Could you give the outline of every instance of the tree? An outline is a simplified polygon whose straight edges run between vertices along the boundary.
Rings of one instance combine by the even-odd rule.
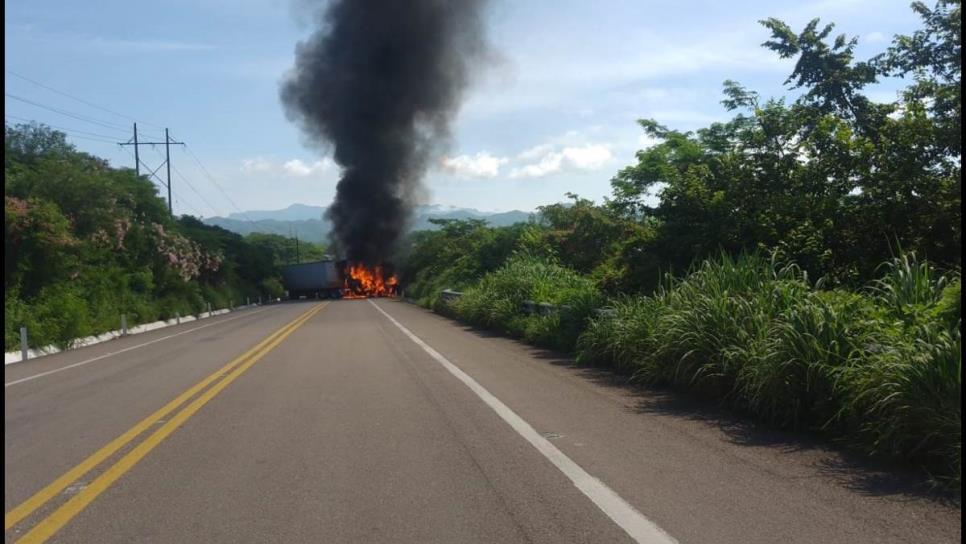
[[[657,263],[679,270],[721,249],[731,253],[755,248],[778,252],[783,257],[797,262],[814,275],[825,275],[842,282],[869,278],[877,264],[887,259],[897,244],[947,266],[957,266],[961,255],[960,76],[959,2],[941,1],[933,11],[918,3],[912,6],[925,19],[925,28],[910,37],[898,36],[889,51],[866,62],[853,59],[857,39],[831,35],[834,26],[812,21],[798,34],[777,18],[761,21],[773,34],[764,45],[784,58],[798,59],[787,84],[803,93],[789,105],[782,99],[763,100],[734,81],[725,81],[723,104],[737,115],[730,121],[692,132],[673,131],[653,120],[638,121],[647,134],[661,143],[637,153],[637,163],[619,171],[612,181],[615,209],[639,221],[651,221],[657,233],[634,249],[643,273],[652,274]],[[915,82],[895,103],[877,104],[863,95],[865,88],[880,78],[915,74]],[[647,204],[650,195],[658,196],[657,206]]]

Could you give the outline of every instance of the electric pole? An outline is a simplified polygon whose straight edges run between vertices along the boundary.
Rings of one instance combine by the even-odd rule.
[[[140,174],[140,165],[139,152],[138,137],[137,126],[134,122],[134,130],[133,137],[135,158],[136,174],[139,178]]]
[[[130,145],[134,146],[136,174],[140,177],[140,168],[141,162],[139,156],[139,146],[144,145],[165,145],[165,161],[150,173],[149,177],[154,177],[167,187],[169,214],[173,215],[171,176],[170,149],[170,144],[184,145],[184,142],[180,142],[172,141],[169,135],[169,130],[165,128],[165,142],[139,142],[138,137],[137,124],[134,122],[134,128],[133,139],[127,142],[119,143],[120,146]],[[155,174],[163,166],[167,166],[167,182],[162,180]]]
[[[165,161],[167,173],[167,186],[169,210],[169,215],[173,215],[172,199],[171,176],[170,149],[170,138],[168,132],[168,128],[165,128]]]

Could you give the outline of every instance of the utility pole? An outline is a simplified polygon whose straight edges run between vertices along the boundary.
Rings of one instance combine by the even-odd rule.
[[[140,174],[140,163],[139,154],[138,135],[136,121],[134,124],[134,130],[133,137],[135,158],[136,174],[139,178]]]
[[[168,199],[169,215],[173,215],[172,199],[171,176],[170,149],[170,138],[168,132],[168,128],[165,128],[165,152],[166,158],[165,162],[167,171],[167,183]]]
[[[300,264],[299,242],[298,238],[297,233],[297,231],[295,235],[296,249],[296,264]]]
[[[119,143],[120,146],[130,145],[134,146],[136,174],[140,177],[140,168],[141,162],[139,156],[139,145],[165,145],[165,161],[149,174],[149,176],[159,180],[166,186],[168,195],[168,202],[169,214],[173,215],[171,176],[170,149],[170,144],[184,145],[184,142],[180,142],[172,141],[169,135],[169,129],[165,128],[165,142],[139,142],[138,137],[137,125],[134,122],[134,128],[133,139],[127,142]],[[162,165],[167,167],[167,182],[161,180],[156,174]]]

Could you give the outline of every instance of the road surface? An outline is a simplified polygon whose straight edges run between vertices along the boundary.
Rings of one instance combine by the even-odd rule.
[[[291,303],[245,310],[5,367],[5,541],[214,543],[265,542],[454,542],[519,543],[614,542],[753,543],[960,542],[961,508],[920,494],[903,479],[856,467],[839,455],[796,436],[764,432],[672,395],[623,387],[608,374],[575,367],[567,359],[471,329],[403,302],[384,299]]]

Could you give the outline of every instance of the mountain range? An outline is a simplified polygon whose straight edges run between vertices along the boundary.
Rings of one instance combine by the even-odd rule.
[[[254,232],[291,236],[297,234],[299,238],[311,242],[326,243],[332,225],[324,216],[326,207],[295,203],[281,210],[257,210],[230,214],[226,217],[214,217],[203,219],[204,223],[216,226],[244,235]],[[434,205],[424,205],[416,208],[410,230],[423,230],[439,228],[428,219],[482,219],[494,226],[505,226],[520,222],[527,222],[532,213],[517,210],[506,212],[485,212],[470,208],[459,208]]]

